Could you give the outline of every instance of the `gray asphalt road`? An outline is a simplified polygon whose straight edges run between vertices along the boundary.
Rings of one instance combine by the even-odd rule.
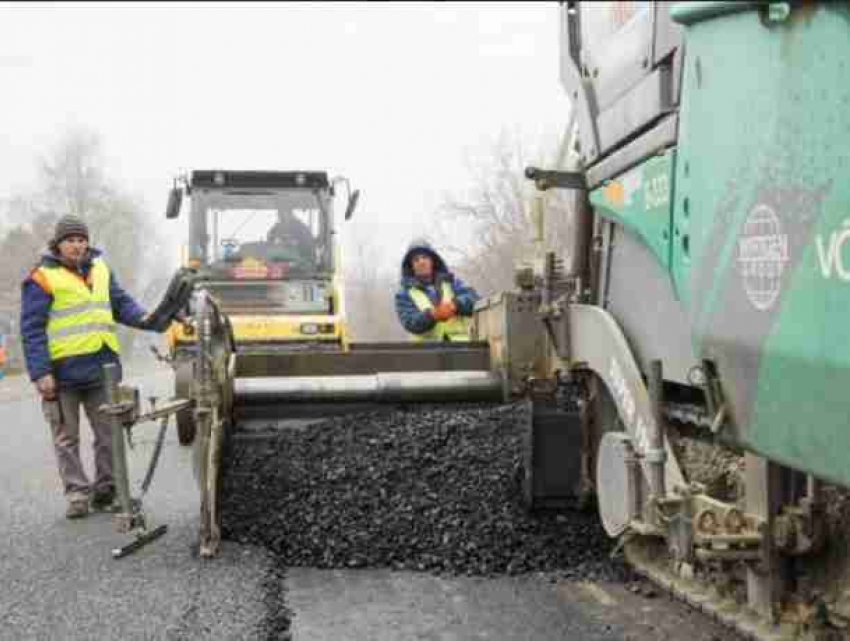
[[[98,514],[81,521],[67,522],[47,429],[27,382],[0,379],[0,422],[4,439],[0,458],[0,639],[258,639],[260,626],[269,609],[282,607],[281,599],[265,594],[263,583],[272,560],[260,549],[224,542],[221,558],[207,562],[193,555],[197,534],[197,497],[187,449],[180,448],[171,432],[156,478],[145,503],[156,523],[167,523],[170,529],[164,537],[126,559],[112,560],[110,549],[128,541],[114,532],[110,515]],[[294,614],[293,631],[295,640],[488,639],[687,639],[691,641],[730,638],[699,616],[664,597],[649,599],[631,593],[622,586],[553,582],[538,576],[493,579],[453,578],[381,570],[324,571],[296,567],[287,571],[282,596]],[[130,463],[137,486],[153,445],[156,425],[141,429]],[[172,381],[169,370],[130,380],[141,385],[142,395],[170,396]],[[83,447],[90,448],[90,437],[86,434]]]
[[[171,432],[146,504],[157,523],[169,524],[167,535],[132,556],[113,561],[111,549],[129,540],[114,532],[110,515],[98,514],[77,522],[64,519],[64,504],[47,429],[30,389],[11,379],[0,382],[8,399],[0,405],[0,421],[5,443],[0,453],[0,572],[0,639],[250,639],[264,612],[260,585],[268,560],[263,551],[243,546],[225,546],[221,560],[211,563],[192,557],[192,547],[197,538],[197,496],[186,449],[180,448]],[[152,424],[142,429],[130,463],[136,485],[141,480],[157,428]],[[143,390],[152,389],[166,397],[172,385],[168,370],[144,380]],[[83,451],[90,452],[90,437],[86,433]]]

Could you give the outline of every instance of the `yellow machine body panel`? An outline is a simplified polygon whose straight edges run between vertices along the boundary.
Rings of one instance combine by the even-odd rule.
[[[343,318],[336,315],[302,315],[290,316],[246,314],[230,314],[228,317],[231,323],[237,347],[243,343],[256,343],[319,342],[342,343],[345,334]],[[189,335],[182,325],[175,323],[168,332],[168,342],[174,349],[180,344],[194,343],[195,335]]]

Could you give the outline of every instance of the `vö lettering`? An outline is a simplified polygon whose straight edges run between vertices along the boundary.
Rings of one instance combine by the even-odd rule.
[[[823,235],[818,235],[815,240],[822,275],[826,280],[836,277],[845,282],[850,282],[850,271],[844,261],[844,246],[850,238],[850,219],[846,219],[843,223],[842,228],[831,233],[825,242]]]

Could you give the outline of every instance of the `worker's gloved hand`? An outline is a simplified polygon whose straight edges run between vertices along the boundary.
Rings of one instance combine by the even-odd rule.
[[[144,330],[160,332],[164,331],[158,326],[157,321],[152,312],[148,312],[141,316],[138,322],[138,328]]]
[[[447,320],[453,317],[456,312],[456,307],[452,301],[444,301],[433,309],[432,314],[435,320],[439,322]]]
[[[56,397],[56,385],[55,380],[52,374],[48,374],[34,381],[38,391],[45,400],[54,400]]]
[[[448,318],[440,306],[437,306],[428,311],[436,323],[437,322],[442,322]]]
[[[182,313],[180,313],[175,316],[175,321],[179,323],[182,327],[183,331],[187,336],[191,336],[195,334],[195,329],[194,322],[191,316],[188,316]]]
[[[173,277],[163,298],[155,309],[144,315],[140,320],[139,325],[140,329],[162,333],[167,331],[176,315],[182,311],[189,301],[195,283],[198,279],[197,271],[189,268],[180,268]]]
[[[450,300],[442,302],[438,307],[442,310],[442,314],[444,315],[445,319],[449,319],[456,315],[457,311],[457,308],[454,302]]]

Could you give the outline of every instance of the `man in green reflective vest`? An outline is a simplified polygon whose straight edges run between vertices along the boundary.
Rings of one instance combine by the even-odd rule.
[[[402,260],[400,288],[395,297],[397,315],[405,330],[412,334],[413,340],[422,341],[469,341],[469,321],[479,296],[473,288],[467,286],[450,272],[445,261],[426,240],[416,240],[409,246]]]
[[[120,286],[98,250],[89,247],[89,230],[84,221],[76,216],[65,216],[58,221],[49,250],[22,283],[21,336],[28,373],[41,397],[45,416],[50,425],[59,472],[67,502],[66,517],[79,518],[87,515],[90,509],[110,509],[114,500],[109,422],[99,409],[106,401],[102,376],[103,364],[110,363],[120,364],[116,322],[140,329],[146,329],[147,314]],[[95,478],[91,483],[83,467],[79,450],[80,406],[88,417],[94,437]]]

